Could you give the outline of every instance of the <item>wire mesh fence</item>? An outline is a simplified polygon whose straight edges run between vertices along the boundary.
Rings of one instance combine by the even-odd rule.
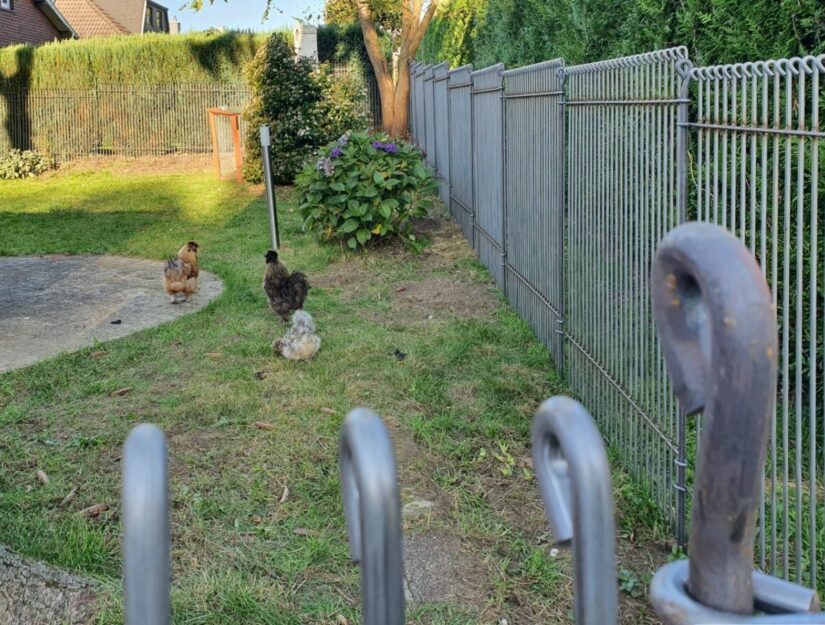
[[[26,90],[0,94],[0,119],[5,120],[4,129],[0,129],[0,153],[12,149],[36,149],[50,154],[63,161],[91,155],[117,155],[140,156],[179,153],[209,153],[212,148],[207,110],[214,107],[244,109],[252,96],[249,88],[242,84],[175,84],[150,86],[104,85],[94,89],[72,90]]]
[[[333,76],[358,80],[361,84],[363,90],[364,106],[370,123],[373,129],[380,129],[382,122],[382,114],[378,82],[373,71],[357,62],[330,61],[323,64],[328,65]]]
[[[685,418],[673,397],[653,324],[648,287],[650,269],[658,241],[667,231],[688,218],[716,222],[745,241],[760,262],[773,294],[779,323],[779,390],[766,466],[757,539],[757,565],[767,572],[825,589],[825,351],[822,316],[824,298],[823,169],[823,56],[693,68],[684,47],[676,48],[567,68],[561,59],[507,71],[501,64],[474,72],[471,66],[453,69],[412,64],[411,133],[416,144],[427,148],[429,162],[439,177],[451,214],[520,315],[532,326],[574,391],[591,411],[625,467],[648,489],[682,545],[686,536],[693,468],[701,434],[701,419]],[[425,89],[425,77],[432,69],[434,75],[446,74],[446,89]],[[435,111],[435,127],[428,126],[427,110]]]
[[[825,477],[825,401],[823,397],[824,348],[823,333],[822,233],[819,224],[822,214],[823,173],[819,166],[825,133],[821,133],[823,57],[809,57],[695,68],[689,73],[697,114],[688,124],[695,136],[691,216],[724,226],[746,243],[758,260],[771,287],[779,328],[779,358],[778,399],[771,430],[756,552],[762,569],[813,586],[824,581],[817,573],[818,564],[825,565],[825,512],[823,492]]]

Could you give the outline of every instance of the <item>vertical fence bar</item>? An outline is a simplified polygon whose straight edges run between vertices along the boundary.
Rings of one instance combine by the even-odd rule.
[[[476,248],[480,262],[488,268],[498,286],[504,290],[505,284],[504,262],[506,258],[504,235],[503,201],[504,183],[504,161],[502,148],[504,144],[503,127],[504,102],[502,73],[505,67],[501,64],[472,72],[472,140],[473,186]]]
[[[445,205],[449,205],[450,199],[449,137],[449,93],[448,89],[449,71],[449,65],[445,62],[434,67],[433,89],[434,93],[434,134],[436,138],[434,151],[435,167],[439,183],[439,194]]]
[[[465,237],[475,247],[473,223],[474,219],[473,190],[473,131],[471,65],[467,65],[448,72],[449,138],[450,204],[451,213],[461,227]]]
[[[505,203],[506,295],[513,306],[535,331],[538,338],[546,345],[557,368],[563,370],[564,335],[559,332],[564,316],[563,281],[564,235],[564,122],[562,105],[563,60],[558,59],[503,72],[505,108]]]
[[[425,152],[425,160],[432,168],[436,168],[436,141],[435,118],[436,114],[435,107],[434,74],[434,66],[429,65],[424,72],[423,83],[425,107],[425,142],[424,146]]]

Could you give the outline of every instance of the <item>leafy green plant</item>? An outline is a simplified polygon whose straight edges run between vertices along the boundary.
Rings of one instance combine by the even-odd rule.
[[[505,442],[499,441],[497,442],[498,450],[493,452],[494,458],[502,465],[498,468],[504,476],[508,477],[512,475],[515,467],[515,459],[509,451],[508,446]]]
[[[621,567],[618,571],[618,580],[619,590],[637,599],[641,598],[645,595],[647,586],[650,580],[650,576],[646,576],[647,579],[644,579],[631,570]]]
[[[15,149],[0,158],[0,179],[10,180],[34,177],[56,168],[56,163],[54,159],[39,152],[27,150],[25,151]]]
[[[349,133],[321,150],[317,161],[308,165],[296,180],[301,204],[299,209],[304,220],[304,230],[317,232],[323,239],[344,241],[352,249],[363,247],[389,237],[400,237],[414,248],[420,248],[421,243],[411,231],[411,218],[425,216],[432,205],[431,197],[436,187],[435,181],[422,162],[421,153],[413,146],[403,142],[389,140],[384,134]]]

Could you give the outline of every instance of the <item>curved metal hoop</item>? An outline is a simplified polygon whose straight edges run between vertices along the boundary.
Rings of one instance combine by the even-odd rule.
[[[752,579],[755,522],[776,383],[777,327],[769,289],[755,260],[739,240],[718,226],[701,223],[689,223],[672,230],[661,242],[653,265],[651,284],[655,322],[675,393],[687,415],[704,409],[705,426],[697,465],[690,534],[690,565],[689,588],[693,597],[707,607],[730,613],[752,614],[754,602]]]
[[[167,458],[165,435],[156,425],[143,424],[134,428],[129,435],[124,446],[122,477],[122,512],[125,609],[127,625],[168,625],[170,621],[170,586],[171,582]]]
[[[567,397],[557,396],[544,402],[534,416],[532,438],[533,463],[550,526],[557,541],[563,543],[573,541],[575,566],[575,612],[577,625],[614,625],[617,620],[617,586],[615,562],[615,528],[610,470],[602,438],[591,416],[581,404]]]
[[[783,607],[789,613],[753,616],[728,613],[708,608],[691,597],[685,590],[689,575],[689,561],[681,560],[666,565],[659,569],[651,582],[650,595],[660,617],[669,625],[825,625],[825,612],[804,613],[818,607],[814,591],[783,580],[768,577],[756,572],[752,572],[754,588],[764,585],[766,593],[770,593],[771,598],[781,596],[787,601]],[[768,607],[775,608],[773,601]]]
[[[405,619],[400,501],[397,480],[397,471],[391,442],[386,429],[378,415],[366,409],[355,409],[345,419],[340,441],[339,460],[342,492],[352,561],[360,564],[362,585],[362,624],[367,625],[403,625]]]

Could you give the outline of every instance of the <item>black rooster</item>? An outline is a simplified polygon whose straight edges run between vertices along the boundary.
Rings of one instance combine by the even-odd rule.
[[[310,287],[306,275],[300,272],[294,272],[290,274],[284,264],[280,262],[276,251],[270,250],[265,254],[266,266],[263,287],[268,299],[270,307],[274,313],[278,315],[285,321],[289,321],[291,311],[302,309]]]

